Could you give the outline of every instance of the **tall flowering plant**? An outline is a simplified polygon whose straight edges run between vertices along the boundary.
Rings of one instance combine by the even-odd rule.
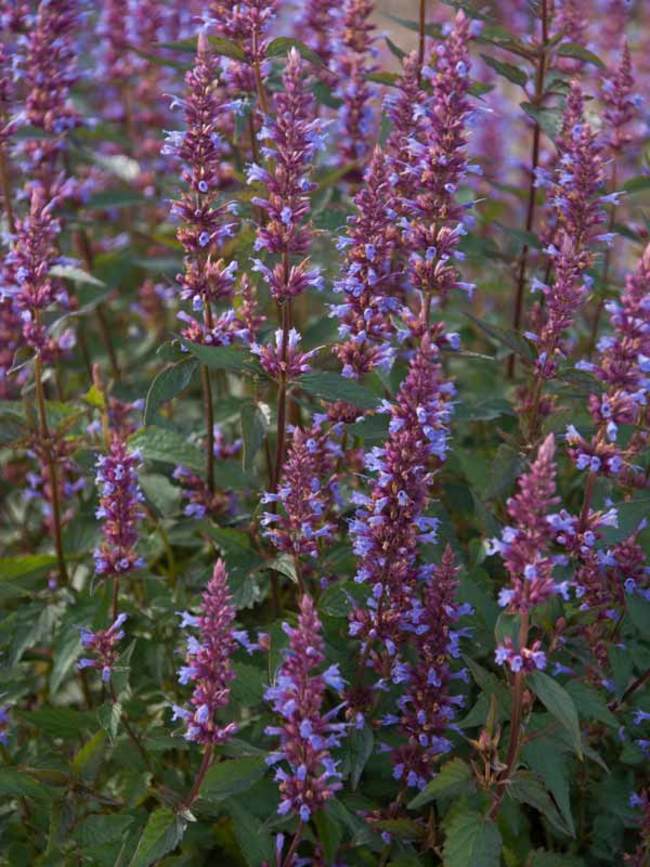
[[[648,98],[648,5],[619,0],[442,4],[306,0],[143,0],[0,2],[0,837],[0,863],[70,864],[433,867],[648,867],[649,851],[650,639],[649,495],[650,273],[644,97]]]

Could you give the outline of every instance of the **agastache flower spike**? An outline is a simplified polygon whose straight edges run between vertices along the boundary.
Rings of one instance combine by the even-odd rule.
[[[436,520],[425,515],[432,480],[431,471],[446,459],[449,422],[454,386],[444,379],[436,347],[426,335],[410,364],[409,371],[398,393],[395,404],[384,407],[389,414],[389,436],[383,448],[373,449],[366,457],[367,468],[376,473],[370,495],[364,498],[350,526],[354,552],[359,559],[355,581],[365,583],[372,589],[367,608],[354,610],[350,624],[350,634],[361,639],[363,651],[373,666],[385,674],[397,665],[397,659],[390,661],[403,638],[403,614],[410,609],[417,580],[417,556],[419,543],[435,542]]]
[[[213,574],[202,596],[201,613],[196,615],[181,611],[181,628],[190,628],[198,630],[198,637],[192,635],[188,638],[185,664],[179,671],[179,683],[184,684],[192,683],[194,688],[189,707],[173,706],[174,718],[183,720],[186,730],[185,736],[186,740],[206,745],[223,743],[233,736],[238,728],[237,723],[219,724],[214,716],[230,702],[230,684],[235,675],[232,666],[231,657],[236,645],[233,630],[235,611],[229,592],[226,569],[222,560],[218,560],[214,567]]]
[[[452,550],[448,545],[439,564],[427,573],[422,601],[417,596],[412,599],[410,609],[404,612],[403,629],[411,638],[415,651],[415,659],[405,693],[399,700],[400,727],[408,742],[394,751],[392,758],[395,778],[406,781],[407,785],[423,788],[431,778],[436,761],[451,749],[451,743],[446,736],[463,698],[450,695],[450,683],[453,678],[463,677],[466,672],[453,673],[451,666],[452,660],[460,656],[460,638],[468,631],[454,628],[456,623],[463,614],[471,613],[471,607],[458,604],[456,599],[457,583],[457,571]]]
[[[124,442],[116,436],[112,437],[108,454],[98,458],[96,480],[100,494],[100,501],[96,515],[102,522],[103,541],[94,553],[96,574],[103,576],[119,576],[141,567],[144,563],[135,550],[138,539],[138,525],[143,513],[141,504],[143,497],[138,485],[137,470],[141,459],[137,452],[129,452]]]
[[[331,750],[339,746],[347,724],[334,722],[338,707],[328,712],[322,712],[327,687],[339,694],[345,684],[335,664],[320,673],[316,672],[325,660],[322,628],[311,597],[304,595],[301,600],[297,626],[293,628],[284,623],[283,627],[289,638],[289,646],[284,652],[284,658],[273,683],[266,691],[265,697],[280,718],[279,724],[267,727],[266,733],[279,738],[279,746],[269,755],[268,764],[277,765],[275,778],[279,785],[281,799],[278,811],[281,815],[297,814],[302,822],[307,822],[315,812],[325,804],[341,786],[337,762],[332,758]]]
[[[234,234],[236,223],[230,219],[234,209],[232,204],[219,204],[218,199],[222,178],[221,160],[225,149],[219,133],[219,121],[230,114],[230,106],[222,101],[217,88],[218,62],[210,50],[204,31],[199,36],[195,65],[186,76],[187,97],[183,104],[186,123],[186,131],[170,133],[164,152],[176,155],[183,163],[182,178],[188,189],[172,205],[172,215],[182,223],[176,235],[185,250],[185,272],[176,278],[181,286],[181,298],[192,301],[193,309],[204,311],[204,325],[184,314],[189,339],[215,344],[232,342],[228,336],[234,316],[227,316],[215,325],[210,307],[213,302],[230,299],[236,278],[237,262],[226,264],[222,258],[213,258],[223,242]]]
[[[635,272],[627,276],[624,290],[618,300],[610,300],[604,307],[610,314],[611,334],[603,336],[597,344],[597,354],[593,362],[578,362],[578,368],[592,373],[605,386],[602,392],[589,394],[589,407],[596,429],[591,438],[587,439],[572,425],[567,430],[566,439],[571,457],[578,468],[617,478],[621,484],[645,486],[645,472],[633,464],[633,458],[647,447],[648,435],[646,420],[650,388],[650,245],[644,253]],[[623,443],[619,431],[622,425],[636,426],[635,434]]]
[[[315,117],[315,101],[305,85],[303,63],[296,49],[290,50],[282,78],[283,89],[273,96],[273,115],[266,118],[259,136],[264,143],[263,152],[271,162],[268,168],[253,164],[248,167],[248,183],[260,182],[265,187],[265,196],[255,196],[252,201],[267,214],[267,221],[258,227],[255,248],[284,256],[283,260],[273,272],[258,262],[257,267],[268,284],[273,298],[281,302],[301,293],[309,286],[320,288],[321,283],[318,269],[308,269],[308,259],[290,269],[288,256],[306,252],[312,236],[311,230],[306,221],[310,209],[309,195],[316,187],[308,178],[316,156],[323,145],[323,123]]]
[[[224,65],[225,76],[232,90],[252,92],[256,90],[258,72],[262,81],[266,78],[271,68],[270,63],[265,59],[268,42],[266,34],[276,14],[279,0],[249,0],[245,3],[234,0],[212,0],[209,7],[209,16],[206,22],[215,27],[217,33],[237,43],[246,55],[246,62],[232,61]]]
[[[275,333],[275,344],[260,345],[256,343],[251,344],[250,349],[253,354],[257,355],[264,370],[274,379],[286,378],[288,380],[294,379],[311,370],[309,362],[318,350],[312,350],[308,352],[302,352],[297,348],[302,336],[294,329],[290,329],[285,343],[282,329],[278,329]]]
[[[610,76],[604,78],[601,83],[600,96],[605,108],[603,116],[606,123],[605,127],[608,135],[607,146],[615,157],[632,141],[632,135],[626,127],[639,116],[640,100],[639,96],[633,92],[635,81],[633,76],[630,52],[626,39],[622,49],[620,63]]]
[[[368,75],[377,68],[369,59],[372,55],[374,38],[371,34],[374,28],[370,21],[374,8],[373,0],[344,0],[340,10],[331,9],[336,18],[334,48],[332,55],[331,67],[337,83],[335,93],[343,102],[339,111],[338,148],[341,161],[362,165],[370,151],[370,142],[374,137],[375,116],[371,105],[372,89],[368,82]]]
[[[293,432],[290,449],[284,466],[283,479],[276,493],[266,493],[262,498],[262,503],[278,503],[282,507],[279,513],[264,512],[261,523],[267,528],[263,533],[278,550],[299,557],[304,555],[316,558],[319,554],[319,540],[327,541],[332,538],[333,526],[325,520],[326,496],[318,471],[316,445],[309,433],[297,428]]]
[[[124,637],[123,625],[127,618],[126,613],[120,613],[108,629],[95,632],[85,629],[81,629],[81,644],[84,649],[92,651],[95,656],[81,658],[76,665],[80,669],[94,668],[101,671],[103,681],[108,682],[118,657],[117,643]]]
[[[403,200],[402,209],[409,215],[402,222],[404,246],[410,251],[407,273],[409,284],[423,295],[443,300],[452,288],[461,288],[471,293],[473,285],[462,282],[452,260],[460,239],[466,232],[465,207],[456,202],[456,192],[468,168],[466,149],[467,139],[466,124],[470,108],[468,96],[470,63],[468,48],[470,37],[469,20],[459,11],[450,35],[438,45],[432,67],[424,68],[423,75],[430,80],[432,94],[422,107],[413,124],[414,138],[410,139],[411,165],[402,168],[406,188],[416,193],[413,198]],[[394,157],[398,167],[404,155],[398,151]]]
[[[559,501],[556,495],[555,477],[556,473],[554,436],[550,434],[539,448],[538,454],[529,471],[519,479],[517,493],[508,500],[507,511],[513,523],[505,528],[500,539],[492,540],[490,553],[499,553],[510,577],[510,584],[501,590],[499,602],[511,612],[527,616],[535,605],[539,605],[553,595],[566,593],[566,587],[556,584],[553,578],[554,562],[548,550],[554,535],[553,527],[548,519],[550,511]],[[504,643],[497,648],[496,660],[500,663],[508,661],[513,672],[526,667],[525,663],[528,658],[523,647],[516,653],[510,644]],[[530,647],[532,665],[542,669],[546,663],[538,647]]]
[[[388,369],[392,363],[394,352],[389,342],[396,331],[390,317],[399,307],[396,289],[399,276],[394,263],[395,252],[399,242],[399,230],[395,227],[396,202],[387,173],[387,161],[382,151],[377,147],[368,169],[364,184],[355,197],[356,213],[350,220],[347,235],[342,239],[346,252],[343,275],[333,288],[344,295],[345,303],[331,307],[331,315],[339,321],[339,334],[343,341],[333,349],[343,364],[343,376],[357,378],[377,367]]]

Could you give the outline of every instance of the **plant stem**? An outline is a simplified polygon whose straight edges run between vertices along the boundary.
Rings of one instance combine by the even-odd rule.
[[[639,689],[644,686],[647,681],[650,680],[650,668],[649,668],[632,682],[627,688],[621,697],[621,698],[613,702],[609,705],[609,709],[613,712],[619,709],[626,702],[629,697]]]
[[[282,867],[290,867],[293,862],[296,852],[301,840],[304,827],[304,823],[300,820],[298,827],[294,836],[286,857],[282,863]]]
[[[113,579],[112,606],[112,619],[114,622],[118,615],[118,605],[120,582],[119,576],[115,575]]]
[[[103,342],[108,355],[112,374],[116,380],[120,380],[121,375],[115,349],[113,345],[110,329],[104,306],[100,303],[96,307],[97,318]],[[82,227],[76,234],[76,242],[88,273],[92,273],[93,267],[93,254],[90,239]],[[84,359],[90,359],[83,329],[78,329],[79,340]]]
[[[426,38],[426,0],[420,0],[419,5],[419,29],[418,52],[418,83],[421,83],[422,75],[422,69],[424,65]]]
[[[214,466],[214,418],[212,396],[212,391],[209,370],[204,364],[201,369],[203,392],[206,433],[207,438],[206,447],[206,476],[209,493],[213,496],[215,489]]]
[[[214,750],[214,745],[210,743],[206,745],[200,766],[196,776],[191,790],[187,797],[183,802],[183,807],[189,810],[198,796],[202,784],[206,774],[212,762]]]
[[[535,121],[533,132],[531,162],[525,227],[527,232],[531,232],[534,224],[536,199],[535,174],[539,164],[541,129],[539,123]],[[548,0],[542,0],[542,41],[539,51],[535,83],[535,92],[530,102],[536,107],[540,106],[543,99],[546,61],[546,51],[548,39]],[[528,245],[524,244],[521,254],[517,279],[513,319],[513,330],[519,331],[522,319],[524,290],[529,249]],[[508,362],[508,375],[510,379],[514,376],[516,359],[515,354],[510,354]]]
[[[68,578],[62,540],[62,527],[59,497],[58,475],[56,469],[56,465],[51,447],[51,440],[47,420],[46,406],[42,378],[42,362],[38,352],[34,359],[34,373],[39,419],[39,432],[45,455],[50,481],[52,504],[52,513],[54,528],[54,538],[56,554],[58,565],[59,579],[62,585],[68,584]],[[38,320],[38,311],[34,311],[34,315]]]
[[[514,677],[512,692],[512,709],[506,766],[499,780],[496,793],[489,814],[490,818],[494,819],[505,794],[507,783],[516,765],[521,741],[521,726],[523,713],[524,671],[517,671]],[[527,645],[529,626],[529,613],[525,610],[521,615],[519,634],[519,651]]]

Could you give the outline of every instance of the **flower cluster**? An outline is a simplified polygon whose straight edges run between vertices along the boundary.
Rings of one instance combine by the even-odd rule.
[[[266,34],[276,14],[279,0],[248,0],[244,3],[234,0],[212,0],[209,6],[209,15],[206,22],[220,34],[237,43],[245,55],[245,62],[233,61],[225,64],[225,76],[230,87],[236,91],[254,92],[270,72],[270,65],[265,58],[268,41]]]
[[[463,615],[471,613],[471,605],[461,605],[456,601],[457,575],[452,549],[448,545],[438,566],[423,566],[418,577],[424,585],[421,601],[416,595],[411,601],[411,607],[404,612],[402,628],[412,639],[416,661],[410,671],[405,692],[398,701],[400,728],[408,741],[393,752],[394,778],[406,781],[409,786],[424,788],[433,775],[435,764],[441,756],[449,752],[452,746],[446,734],[455,717],[456,709],[464,703],[464,697],[450,694],[450,684],[453,679],[466,679],[466,669],[452,672],[451,661],[460,656],[460,638],[468,633],[467,629],[455,629],[455,624]]]
[[[339,111],[338,148],[340,159],[347,163],[362,164],[370,151],[369,142],[372,138],[376,121],[371,102],[372,90],[367,77],[376,69],[371,59],[374,39],[372,35],[373,27],[370,20],[374,5],[372,0],[344,0],[339,10],[331,12],[336,15],[334,29],[334,43],[332,54],[331,67],[336,83],[335,93],[343,101]]]
[[[0,707],[0,744],[7,745],[9,738],[9,731],[10,719],[9,712],[10,708],[7,705]]]
[[[642,97],[632,91],[635,84],[632,68],[629,46],[626,40],[623,45],[619,65],[610,76],[604,78],[601,85],[600,96],[605,108],[603,116],[606,123],[606,128],[608,135],[607,146],[615,157],[632,141],[632,135],[629,129],[629,124],[637,118],[642,101]]]
[[[393,362],[394,350],[390,342],[395,330],[390,316],[399,310],[399,298],[396,293],[399,276],[396,270],[394,256],[399,243],[399,231],[396,226],[396,202],[388,172],[386,156],[378,147],[374,153],[365,177],[365,184],[355,197],[356,214],[350,220],[347,234],[339,239],[339,247],[347,248],[343,276],[334,286],[334,290],[344,295],[345,303],[331,307],[331,315],[339,321],[339,335],[344,341],[335,346],[335,351],[343,366],[343,376],[357,378],[377,367],[386,370]]]
[[[283,89],[273,96],[273,115],[266,118],[258,137],[263,143],[262,152],[271,165],[267,168],[254,163],[248,167],[247,176],[249,184],[259,182],[265,186],[265,196],[254,196],[252,202],[267,214],[267,222],[258,226],[255,249],[282,255],[283,259],[273,271],[259,263],[258,267],[268,284],[273,298],[281,303],[299,294],[309,286],[321,287],[318,269],[308,270],[308,259],[293,267],[289,267],[289,255],[306,252],[311,238],[311,230],[304,222],[309,210],[309,194],[317,187],[309,179],[309,173],[317,153],[323,146],[323,123],[315,117],[315,102],[305,84],[303,63],[296,49],[290,50],[282,78]]]
[[[282,513],[266,512],[262,518],[262,524],[266,528],[264,534],[279,551],[289,553],[295,557],[308,556],[317,558],[319,554],[319,542],[329,540],[332,536],[333,527],[325,518],[327,499],[318,470],[318,444],[312,432],[294,428],[289,453],[284,465],[282,481],[276,493],[264,493],[262,503],[279,503],[282,507]]]
[[[185,664],[179,671],[179,682],[183,685],[194,683],[190,709],[174,705],[173,719],[182,719],[186,728],[185,740],[205,744],[221,744],[230,738],[238,729],[235,723],[220,724],[214,717],[228,704],[230,695],[230,684],[235,675],[232,666],[231,657],[236,645],[233,633],[235,610],[229,593],[226,569],[222,560],[218,560],[202,597],[201,614],[196,616],[186,612],[180,612],[182,628],[198,629],[198,638],[192,635],[188,638]]]
[[[81,642],[83,649],[93,651],[94,658],[86,657],[80,659],[77,664],[78,669],[94,668],[101,671],[102,680],[106,683],[110,680],[111,674],[118,658],[117,643],[126,635],[121,627],[127,619],[126,613],[121,613],[107,629],[94,632],[84,628],[81,632]]]
[[[301,352],[298,347],[302,336],[294,329],[290,329],[285,342],[282,328],[275,331],[275,343],[262,345],[255,343],[250,344],[250,351],[259,358],[261,365],[268,375],[275,379],[284,378],[288,380],[294,379],[310,370],[309,360],[316,354],[317,350],[313,350],[306,352]]]
[[[422,121],[421,138],[419,122],[414,127],[415,137],[408,140],[410,163],[399,174],[405,178],[406,188],[412,190],[415,196],[401,204],[407,214],[402,221],[404,244],[409,253],[407,275],[410,286],[425,296],[443,300],[451,289],[458,288],[471,292],[474,286],[461,281],[452,260],[462,258],[456,248],[472,219],[455,197],[460,184],[469,169],[466,152],[467,134],[466,126],[470,109],[469,94],[469,57],[470,23],[463,13],[458,12],[450,36],[436,47],[436,57],[422,72],[431,86],[431,97],[412,109]],[[395,155],[397,170],[403,156],[399,153]],[[410,87],[413,78],[405,77],[405,84]]]
[[[366,608],[358,608],[352,613],[350,634],[362,639],[364,652],[370,653],[372,644],[378,643],[377,654],[371,657],[374,666],[385,675],[390,672],[397,683],[402,672],[395,652],[403,637],[403,614],[410,609],[418,575],[417,562],[418,545],[434,541],[437,520],[425,515],[434,467],[446,459],[448,430],[454,386],[443,378],[436,347],[425,338],[410,364],[409,371],[398,393],[395,404],[383,407],[389,414],[389,435],[384,447],[371,449],[366,458],[367,468],[377,474],[369,495],[358,494],[356,498],[361,505],[350,525],[354,551],[359,559],[355,580],[368,585],[371,591]]]
[[[603,384],[605,390],[589,394],[589,409],[596,429],[590,440],[583,437],[573,425],[567,429],[566,437],[570,455],[579,469],[616,477],[626,484],[645,485],[645,474],[631,462],[647,446],[648,436],[645,424],[650,386],[650,246],[643,255],[635,272],[627,276],[624,290],[618,300],[607,301],[606,308],[610,315],[611,334],[601,337],[597,344],[598,354],[594,362],[582,361],[577,364],[578,369],[590,372]],[[621,426],[638,426],[636,433],[622,446],[620,432]]]
[[[187,335],[190,340],[220,344],[229,340],[219,339],[222,331],[228,333],[233,317],[226,315],[225,321],[214,324],[211,304],[231,298],[236,276],[237,262],[226,263],[222,258],[214,258],[224,241],[233,234],[236,224],[229,218],[233,211],[233,205],[219,203],[218,198],[223,181],[222,160],[226,148],[219,131],[219,123],[232,112],[230,105],[222,99],[216,85],[219,69],[217,59],[211,52],[206,35],[202,30],[199,36],[195,66],[186,74],[186,99],[179,102],[185,113],[186,130],[169,132],[163,152],[178,157],[183,164],[182,179],[187,188],[179,200],[172,202],[171,215],[181,223],[177,236],[185,252],[185,271],[177,277],[183,299],[191,300],[193,311],[203,311],[205,321],[201,324],[184,313],[183,319],[188,323]]]
[[[103,541],[94,553],[96,574],[103,576],[119,576],[141,567],[144,563],[135,550],[138,539],[138,523],[142,516],[143,495],[139,489],[137,471],[140,461],[139,452],[129,452],[123,440],[113,435],[108,454],[98,457],[97,464],[96,482],[100,493],[100,503],[95,516],[102,521]]]
[[[527,616],[534,607],[556,594],[567,595],[568,585],[556,583],[553,576],[555,562],[548,549],[553,537],[553,528],[549,520],[550,509],[558,502],[555,484],[555,441],[553,435],[549,435],[540,447],[536,458],[528,472],[519,479],[517,493],[508,500],[508,513],[513,523],[504,528],[501,539],[493,539],[488,553],[498,553],[503,560],[510,578],[510,584],[501,590],[499,597],[500,604],[512,612]],[[515,653],[512,647],[504,643],[497,648],[496,657],[498,663],[507,661],[513,666],[525,667],[528,660],[539,668],[545,660],[538,647],[532,646],[528,654],[523,646]]]
[[[297,626],[282,625],[289,638],[289,644],[272,686],[267,689],[265,697],[281,720],[281,724],[267,727],[266,734],[279,737],[279,747],[268,758],[269,764],[277,765],[275,778],[279,783],[281,799],[278,811],[282,816],[294,812],[305,823],[341,786],[337,762],[331,757],[331,750],[339,746],[345,729],[345,723],[334,722],[339,707],[323,714],[323,706],[327,687],[340,694],[344,684],[337,665],[331,665],[321,673],[315,673],[325,660],[321,624],[310,596],[304,595],[301,600]],[[288,772],[280,762],[288,764]]]

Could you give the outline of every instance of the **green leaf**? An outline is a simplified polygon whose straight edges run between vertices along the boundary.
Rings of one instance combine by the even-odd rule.
[[[167,807],[158,809],[150,815],[132,859],[128,867],[148,867],[176,848],[183,836],[187,823],[177,814]]]
[[[443,853],[445,867],[500,867],[501,836],[494,822],[477,812],[469,810],[456,813],[445,829],[446,835]]]
[[[379,398],[366,388],[353,380],[348,379],[336,373],[324,371],[319,371],[305,374],[297,380],[297,384],[311,395],[327,401],[344,401],[362,409],[375,409],[380,403]]]
[[[584,867],[585,863],[582,858],[575,856],[552,852],[545,852],[541,850],[537,850],[532,856],[530,867]]]
[[[650,514],[650,497],[640,497],[629,501],[613,503],[613,507],[617,510],[618,519],[616,528],[605,526],[599,531],[607,545],[612,545],[625,539],[637,531],[642,520]]]
[[[318,841],[323,846],[326,864],[334,864],[336,860],[336,854],[343,839],[343,829],[340,822],[335,813],[326,809],[322,809],[317,811],[314,817],[314,821],[316,828]]]
[[[512,64],[500,61],[485,54],[481,54],[481,57],[487,65],[497,72],[501,76],[505,78],[513,83],[523,87],[527,84],[528,78],[527,74],[520,68]]]
[[[508,793],[514,800],[528,804],[543,814],[555,829],[564,834],[571,834],[570,830],[556,808],[550,796],[536,775],[528,771],[520,770],[515,773],[508,783]]]
[[[139,477],[140,485],[147,499],[160,515],[166,517],[177,513],[180,506],[180,488],[172,484],[168,478],[160,474],[144,474]]]
[[[415,798],[410,801],[408,805],[409,809],[418,809],[434,799],[456,796],[471,790],[473,786],[473,779],[471,769],[467,763],[459,758],[454,758],[441,767],[440,771]]]
[[[557,50],[558,55],[564,57],[569,57],[590,63],[604,69],[605,65],[599,57],[578,43],[568,42],[560,44]]]
[[[592,686],[577,680],[571,680],[566,683],[565,689],[574,701],[580,717],[588,721],[599,721],[617,730],[620,723],[610,710],[604,697]]]
[[[28,577],[51,568],[57,564],[56,556],[43,554],[32,554],[32,555],[9,557],[0,559],[0,581],[11,580]]]
[[[407,53],[398,46],[388,37],[384,37],[387,46],[391,53],[401,61],[406,57]]]
[[[49,677],[49,690],[52,695],[57,692],[61,684],[72,668],[81,648],[80,633],[79,625],[74,622],[63,623],[52,648],[53,665]]]
[[[551,736],[544,737],[538,736],[523,745],[522,752],[522,757],[529,768],[540,776],[555,800],[568,830],[571,835],[575,836],[575,830],[571,807],[570,790],[570,768],[567,753],[569,747],[565,747],[561,742]]]
[[[361,776],[366,765],[373,752],[375,740],[372,729],[365,725],[362,729],[353,729],[349,732],[346,742],[349,751],[350,761],[350,778],[352,790],[356,790],[358,786]]]
[[[523,337],[513,331],[503,329],[498,326],[479,319],[466,311],[465,315],[473,321],[477,326],[497,343],[506,347],[516,354],[528,360],[532,359],[532,353],[530,347]]]
[[[232,59],[243,61],[247,61],[246,55],[243,49],[236,43],[226,38],[217,36],[209,36],[208,40],[213,51],[219,55],[228,57]]]
[[[40,732],[55,738],[70,739],[77,737],[93,725],[94,719],[94,713],[77,710],[67,707],[46,707],[31,711],[23,711],[19,713],[23,720],[33,726]]]
[[[259,704],[262,700],[265,687],[267,681],[267,677],[263,671],[255,666],[245,663],[236,662],[232,665],[236,676],[231,685],[231,695],[233,700],[247,707],[253,707]]]
[[[75,754],[71,763],[72,769],[75,775],[85,777],[91,776],[93,771],[97,768],[100,763],[103,754],[106,737],[105,731],[99,729]]]
[[[641,635],[645,638],[650,638],[650,602],[635,593],[626,595],[626,610],[631,621]]]
[[[172,465],[182,465],[199,473],[203,472],[205,465],[205,458],[200,449],[188,442],[186,436],[173,430],[150,425],[135,432],[129,439],[129,445],[134,449],[139,449],[145,460],[155,461]]]
[[[128,189],[108,189],[96,193],[90,196],[88,200],[83,204],[84,209],[99,210],[121,208],[132,208],[141,205],[146,201],[144,197],[136,191]]]
[[[528,102],[521,102],[520,106],[539,126],[548,137],[554,141],[559,133],[562,123],[562,114],[558,109],[547,107],[537,107]]]
[[[578,714],[574,703],[569,693],[558,683],[542,671],[534,671],[527,677],[527,682],[531,688],[546,708],[570,734],[573,746],[579,758],[583,757]]]
[[[246,372],[257,371],[259,366],[253,356],[244,350],[233,346],[225,346],[213,347],[201,344],[197,344],[183,339],[182,343],[199,361],[210,369],[232,371],[241,373]]]
[[[248,790],[259,780],[263,777],[268,768],[263,758],[251,757],[245,757],[226,760],[213,765],[208,771],[200,790],[200,796],[210,801],[220,801]]]
[[[129,815],[115,814],[99,814],[89,816],[82,821],[74,832],[75,839],[84,847],[106,845],[120,841],[134,821],[134,817]]]
[[[90,274],[82,269],[74,266],[64,265],[58,265],[50,268],[50,275],[56,277],[70,280],[74,282],[88,284],[100,288],[107,288],[105,283]]]
[[[268,429],[268,415],[259,404],[251,402],[243,405],[241,410],[240,417],[243,442],[243,452],[242,459],[244,471],[248,472],[252,470],[256,456],[261,448]]]
[[[103,729],[113,741],[117,735],[122,714],[122,706],[120,702],[107,701],[99,707],[97,713],[98,719]]]
[[[273,837],[260,821],[247,810],[245,804],[245,799],[232,798],[226,803],[226,808],[233,821],[233,830],[243,856],[249,867],[257,867],[264,863],[272,863],[274,852]]]
[[[277,37],[271,41],[267,48],[266,57],[285,57],[292,48],[296,49],[302,58],[317,66],[324,66],[323,59],[312,49],[304,43],[297,39],[288,37]]]
[[[0,770],[0,795],[3,798],[12,798],[23,797],[36,800],[50,800],[54,793],[47,787],[38,782],[26,773],[22,772],[16,768],[12,767],[2,767]]]
[[[642,175],[631,178],[622,185],[624,190],[631,194],[643,191],[650,189],[650,175]]]
[[[154,423],[159,407],[179,394],[187,388],[191,382],[198,367],[197,359],[189,358],[183,360],[164,369],[155,377],[147,393],[144,415],[144,426]]]

